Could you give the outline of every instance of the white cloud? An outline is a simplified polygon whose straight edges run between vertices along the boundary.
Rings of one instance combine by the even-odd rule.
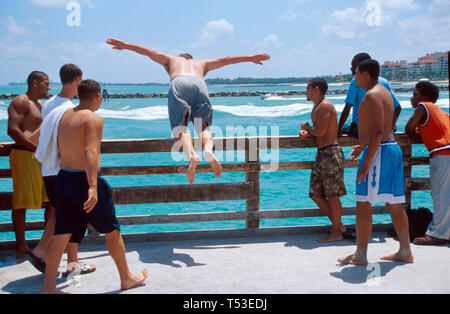
[[[86,6],[90,8],[94,8],[93,4],[92,4],[91,0],[75,0],[77,1],[71,0],[30,0],[31,4],[45,8],[61,8],[65,9],[68,3],[71,2],[77,2],[82,6]]]
[[[326,35],[331,36],[336,36],[340,39],[352,39],[364,37],[364,32],[361,32],[362,28],[366,28],[366,20],[362,14],[361,9],[347,8],[346,10],[340,11],[335,11],[330,18],[333,22],[329,24],[322,26],[322,32]]]
[[[32,20],[32,23],[36,25],[43,25],[43,22],[39,19],[36,18]]]
[[[339,39],[349,39],[364,38],[370,32],[382,28],[390,26],[397,20],[398,15],[406,11],[415,10],[419,9],[420,5],[415,2],[415,0],[366,0],[364,4],[361,7],[357,8],[350,7],[343,10],[334,11],[330,19],[330,23],[322,26],[322,33],[327,36],[332,37],[336,37]],[[376,14],[378,23],[374,23],[370,21]]]
[[[370,0],[370,2],[376,2],[380,4],[381,6],[387,10],[392,11],[412,10],[416,10],[420,8],[420,4],[416,3],[415,0]]]
[[[268,48],[277,48],[282,46],[283,44],[279,39],[277,35],[273,34],[269,34],[265,39],[261,41],[257,41],[256,45],[259,47],[267,49]]]
[[[429,12],[432,16],[437,17],[441,17],[448,16],[450,11],[450,1],[446,0],[433,0],[429,8]]]
[[[224,19],[214,20],[208,22],[203,28],[203,32],[200,38],[207,43],[218,42],[231,41],[234,37],[234,26],[230,23]]]
[[[13,36],[19,35],[23,35],[27,34],[28,31],[27,30],[24,26],[19,25],[12,16],[8,16],[7,23],[6,21],[6,26],[10,35]]]
[[[12,60],[41,60],[46,59],[47,50],[44,48],[40,48],[36,46],[30,41],[17,41],[16,38],[10,38],[0,41],[0,57],[5,59]]]
[[[306,55],[312,53],[316,51],[316,49],[312,43],[310,42],[305,44],[299,48],[297,49],[295,49],[295,53],[301,55]]]
[[[433,0],[427,10],[423,14],[404,20],[398,22],[398,36],[401,43],[409,49],[422,46],[426,48],[426,52],[435,51],[441,51],[448,50],[450,43],[450,16],[448,13],[450,9],[450,3],[446,0]]]
[[[306,3],[312,1],[310,0],[290,0],[289,3],[289,8],[284,12],[281,15],[278,19],[283,20],[287,20],[289,21],[296,20],[304,16],[304,14],[303,13],[299,13],[299,9],[298,7]]]

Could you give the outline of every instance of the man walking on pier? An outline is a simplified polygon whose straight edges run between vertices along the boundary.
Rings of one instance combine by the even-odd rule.
[[[55,181],[56,224],[55,229],[55,234],[50,244],[47,254],[45,278],[41,293],[61,293],[56,288],[57,271],[65,248],[68,242],[80,243],[85,234],[88,223],[92,224],[99,232],[104,233],[109,252],[116,264],[120,277],[122,290],[127,290],[144,282],[148,275],[147,269],[137,274],[132,274],[128,267],[124,242],[120,233],[120,227],[115,214],[115,209],[112,199],[111,188],[107,182],[98,175],[100,168],[100,148],[103,130],[103,119],[95,113],[100,107],[102,100],[101,86],[93,80],[84,80],[78,87],[78,92],[80,103],[78,107],[62,106],[52,111],[49,117],[58,122],[54,127],[58,129],[57,146],[61,156],[61,168]]]
[[[342,206],[339,197],[346,195],[346,189],[344,183],[344,155],[342,149],[338,143],[337,136],[338,131],[337,126],[337,113],[332,103],[325,99],[325,95],[328,89],[328,84],[323,78],[317,78],[312,80],[308,83],[306,92],[307,100],[315,102],[312,110],[311,117],[313,124],[313,128],[307,123],[302,123],[300,134],[300,138],[314,137],[318,148],[314,165],[311,173],[310,188],[309,195],[322,211],[326,215],[327,215],[332,223],[332,232],[322,239],[317,242],[334,242],[343,240],[342,233],[347,232],[341,222]]]
[[[195,152],[192,137],[187,127],[190,120],[194,123],[194,127],[202,143],[205,157],[211,165],[216,177],[221,177],[222,168],[219,162],[215,157],[213,153],[214,142],[210,129],[213,117],[213,111],[210,103],[208,90],[204,77],[208,72],[228,65],[245,62],[251,62],[262,65],[263,61],[269,60],[270,56],[266,54],[252,55],[237,55],[208,60],[196,60],[189,54],[182,54],[174,56],[160,52],[150,48],[113,39],[108,39],[107,43],[117,50],[130,50],[148,57],[163,66],[169,75],[171,80],[170,84],[168,106],[170,123],[174,137],[181,142],[184,152],[189,159],[188,177],[189,183],[193,184],[197,165],[202,160]]]
[[[380,258],[384,260],[392,260],[413,263],[413,256],[411,250],[407,215],[402,205],[405,201],[405,196],[403,166],[403,158],[401,149],[395,140],[392,131],[394,115],[394,109],[392,97],[388,90],[378,82],[380,67],[376,60],[369,59],[360,63],[355,72],[355,77],[359,87],[364,88],[367,92],[360,106],[358,114],[359,122],[359,141],[360,145],[356,146],[350,155],[354,160],[362,153],[361,159],[357,175],[356,190],[357,211],[356,215],[357,245],[356,252],[348,257],[338,259],[342,264],[367,265],[367,251],[369,239],[372,231],[372,222],[371,203],[385,203],[389,210],[401,246],[397,253]]]

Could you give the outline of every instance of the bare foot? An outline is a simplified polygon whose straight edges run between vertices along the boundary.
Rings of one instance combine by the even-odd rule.
[[[200,157],[196,155],[192,159],[189,163],[188,172],[188,180],[190,184],[193,184],[195,176],[195,172],[198,164],[200,163],[201,159]]]
[[[386,256],[379,258],[382,260],[396,261],[408,263],[413,263],[414,261],[414,259],[413,255],[409,252],[402,252],[400,251],[396,253],[391,255]]]
[[[122,282],[121,287],[122,290],[125,291],[137,286],[143,283],[148,276],[148,272],[145,268],[141,273],[137,274],[133,274],[129,279],[124,282]]]
[[[340,233],[336,233],[338,234],[332,232],[325,237],[321,239],[318,239],[317,242],[322,243],[326,243],[342,241],[343,239],[342,233],[338,232]]]
[[[356,256],[359,254],[355,253],[347,257],[341,258],[338,259],[338,263],[339,262],[342,264],[346,264],[362,266],[367,266],[368,264],[367,258],[364,256]]]
[[[205,152],[205,158],[207,159],[211,166],[213,170],[216,177],[219,178],[221,175],[222,171],[222,167],[218,160],[216,158],[213,153],[207,152]]]

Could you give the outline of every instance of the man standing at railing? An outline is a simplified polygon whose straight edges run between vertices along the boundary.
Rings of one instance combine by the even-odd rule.
[[[347,229],[341,224],[342,207],[340,197],[346,195],[346,189],[344,183],[344,155],[342,149],[338,143],[337,136],[338,131],[337,124],[337,114],[333,104],[324,98],[328,88],[328,84],[323,78],[317,78],[312,80],[308,83],[306,92],[307,100],[315,102],[312,110],[311,117],[313,124],[313,128],[307,123],[302,123],[300,134],[300,138],[314,137],[318,148],[314,165],[311,174],[309,195],[322,211],[326,215],[327,215],[332,223],[332,229],[330,234],[317,242],[334,242],[344,240],[342,235]]]
[[[45,190],[44,184],[41,173],[41,164],[36,160],[34,156],[37,146],[31,139],[31,135],[40,127],[42,120],[41,109],[42,111],[42,103],[40,99],[45,98],[50,89],[48,75],[39,71],[34,71],[27,78],[28,89],[25,94],[15,97],[12,101],[8,109],[8,134],[15,142],[9,157],[13,181],[12,218],[16,239],[16,255],[20,258],[24,258],[28,250],[26,245],[25,234],[26,209],[38,209],[42,208],[43,203],[49,203]],[[45,232],[42,238],[42,243],[48,243],[52,237],[52,232]],[[46,208],[46,214],[49,214],[51,208]]]
[[[171,80],[168,98],[169,119],[174,137],[179,140],[189,161],[188,176],[189,183],[193,184],[197,165],[202,160],[195,152],[191,135],[187,127],[190,120],[194,123],[194,127],[202,143],[205,157],[211,165],[216,177],[221,177],[222,168],[219,162],[215,157],[213,153],[214,142],[210,128],[212,123],[213,111],[210,103],[208,90],[204,77],[208,72],[228,65],[245,62],[251,62],[262,65],[263,61],[269,60],[270,56],[266,54],[252,55],[237,55],[208,60],[196,60],[189,54],[181,54],[177,56],[169,55],[144,46],[128,43],[114,39],[108,39],[107,43],[117,50],[130,50],[146,56],[163,66],[169,75]]]
[[[405,195],[403,165],[403,155],[401,149],[395,140],[392,130],[394,115],[394,109],[392,97],[388,90],[378,82],[380,67],[376,60],[369,59],[360,63],[355,72],[355,76],[358,86],[364,88],[367,92],[360,106],[358,114],[359,122],[359,141],[360,145],[356,146],[350,155],[354,160],[363,152],[357,175],[356,190],[357,214],[356,212],[357,245],[356,252],[348,257],[338,259],[342,264],[368,265],[367,252],[369,239],[372,231],[372,220],[371,203],[385,203],[389,210],[401,246],[397,253],[384,257],[380,259],[413,263],[413,256],[411,250],[407,215],[402,205],[405,201]]]
[[[355,78],[353,78],[350,84],[348,92],[345,101],[345,107],[341,114],[339,121],[339,133],[347,134],[353,137],[358,137],[358,112],[360,104],[366,94],[365,90],[357,85]],[[394,118],[393,125],[394,133],[396,130],[396,123],[401,111],[400,103],[391,88],[389,81],[384,78],[378,77],[379,83],[383,85],[391,94],[394,104]],[[366,53],[359,53],[352,58],[351,69],[352,75],[355,76],[355,71],[360,62],[371,59],[370,55]],[[344,126],[344,125],[353,107],[352,121],[349,126]]]
[[[430,152],[430,171],[431,193],[433,201],[433,219],[429,226],[425,236],[414,239],[414,244],[419,245],[440,245],[448,243],[450,235],[450,119],[449,115],[439,108],[435,103],[439,97],[439,90],[437,86],[427,81],[422,81],[416,85],[411,99],[411,103],[415,111],[405,127],[405,131],[411,134],[415,134],[417,128],[425,145]]]

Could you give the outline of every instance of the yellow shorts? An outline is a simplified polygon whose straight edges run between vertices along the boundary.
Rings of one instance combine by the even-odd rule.
[[[36,209],[43,208],[43,203],[48,203],[49,201],[45,191],[41,170],[41,163],[34,157],[34,153],[26,150],[16,149],[12,149],[10,155],[10,164],[13,181],[13,186],[12,209]]]

